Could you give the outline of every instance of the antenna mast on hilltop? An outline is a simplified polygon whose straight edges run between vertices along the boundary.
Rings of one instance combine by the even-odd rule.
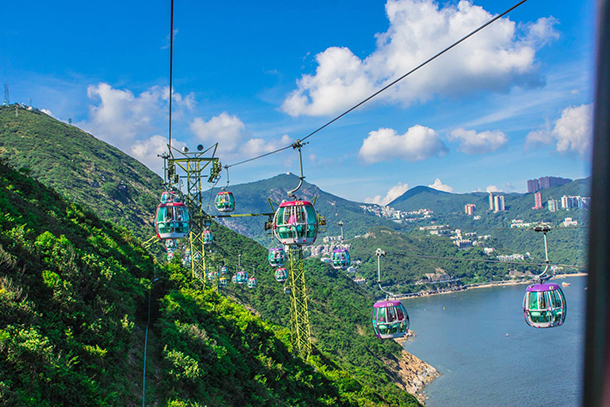
[[[7,106],[10,104],[9,97],[9,84],[7,83],[5,83],[4,88],[4,105],[8,105]]]

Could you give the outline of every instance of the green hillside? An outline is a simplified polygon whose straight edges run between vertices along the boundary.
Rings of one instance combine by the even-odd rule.
[[[364,233],[372,227],[381,225],[389,227],[395,227],[394,223],[389,220],[377,217],[369,212],[365,212],[359,203],[347,200],[331,194],[308,182],[304,182],[297,194],[298,198],[313,201],[314,197],[318,197],[315,205],[317,212],[326,218],[327,223],[325,235],[336,236],[340,234],[340,229],[337,223],[343,220],[345,237],[351,237]],[[233,185],[228,189],[234,194],[236,201],[236,208],[235,213],[269,213],[271,209],[267,199],[269,198],[276,202],[280,202],[287,199],[287,192],[297,186],[299,182],[298,178],[293,174],[282,174],[271,178],[250,183]],[[271,236],[265,233],[263,228],[266,218],[237,219],[223,219],[222,223],[244,235],[255,239],[268,247],[271,243]],[[217,214],[212,201],[210,213]],[[210,192],[214,196],[220,189],[215,189]],[[206,191],[206,201],[209,200],[210,191]]]
[[[228,293],[248,309],[238,306],[208,290],[191,284],[186,270],[176,266],[167,270],[157,266],[157,281],[153,286],[152,316],[154,324],[149,339],[150,354],[147,387],[153,400],[164,400],[162,404],[174,399],[183,401],[189,406],[196,399],[210,405],[232,405],[232,400],[221,387],[219,375],[201,372],[202,367],[211,363],[209,346],[213,348],[217,358],[225,364],[259,366],[261,362],[267,367],[261,371],[252,368],[245,373],[222,365],[217,366],[219,372],[224,372],[221,380],[234,382],[234,387],[227,387],[231,395],[237,394],[237,385],[256,390],[241,396],[236,404],[269,405],[260,401],[262,398],[291,400],[288,405],[327,403],[332,404],[342,403],[354,405],[417,405],[415,398],[399,389],[398,362],[401,357],[401,348],[397,343],[377,341],[372,334],[368,320],[372,298],[358,290],[350,280],[315,262],[309,273],[313,335],[319,352],[306,366],[296,359],[290,358],[285,361],[279,356],[289,352],[286,344],[287,330],[272,324],[288,325],[288,301],[281,288],[272,278],[272,271],[266,264],[266,251],[262,246],[215,223],[213,227],[217,242],[213,247],[216,257],[224,256],[229,264],[234,264],[237,253],[242,253],[244,262],[257,268],[261,286],[253,292],[243,292],[242,287],[233,287]],[[17,132],[34,142],[44,143],[46,138],[58,144],[55,151],[60,151],[74,140],[54,135],[60,131],[82,133],[81,154],[87,157],[97,157],[96,149],[114,149],[73,127],[68,126],[42,114],[20,110],[17,123],[8,116],[1,126],[11,129],[8,135],[3,133],[0,139],[4,146],[2,152],[6,160],[22,169],[19,174],[30,187],[15,187],[17,173],[12,172],[9,193],[14,189],[18,191],[15,196],[20,196],[33,205],[45,201],[45,208],[32,209],[25,207],[20,213],[39,213],[35,218],[20,218],[18,225],[35,230],[32,236],[26,235],[28,239],[36,239],[47,231],[62,242],[62,234],[66,236],[67,245],[73,245],[81,251],[80,241],[71,238],[67,231],[56,229],[53,222],[65,212],[62,206],[79,208],[76,212],[84,214],[68,222],[71,228],[87,228],[90,223],[103,225],[113,231],[109,236],[97,237],[97,227],[79,234],[104,242],[103,250],[94,245],[90,250],[102,253],[111,264],[124,266],[130,272],[130,262],[139,262],[118,257],[123,251],[123,239],[146,260],[145,274],[129,284],[121,281],[118,287],[135,295],[131,304],[127,299],[110,301],[104,297],[95,297],[104,311],[92,311],[97,318],[116,302],[124,306],[132,304],[133,308],[121,315],[130,330],[124,337],[129,344],[119,350],[101,347],[106,343],[94,338],[85,344],[106,355],[123,355],[122,359],[108,366],[104,363],[91,371],[83,371],[82,381],[94,381],[91,398],[85,403],[58,403],[68,405],[129,405],[140,397],[139,385],[144,338],[143,329],[146,312],[146,290],[154,271],[152,260],[145,255],[126,231],[116,229],[108,223],[101,221],[81,207],[70,204],[54,192],[24,178],[28,174],[37,175],[40,179],[56,187],[69,197],[85,204],[92,203],[102,217],[115,214],[98,209],[119,205],[144,219],[145,225],[152,217],[150,208],[141,206],[140,200],[129,201],[129,205],[118,204],[87,181],[89,174],[83,175],[82,167],[74,166],[70,158],[49,153],[43,161],[30,160],[27,167],[20,164],[21,156],[11,156],[23,150],[8,148],[5,136],[10,137]],[[31,270],[43,275],[46,268],[60,276],[61,287],[73,296],[82,283],[88,287],[79,273],[66,283],[61,262],[54,258],[54,268],[40,263],[40,258],[25,252],[18,255],[17,269],[26,260],[32,262]],[[61,333],[75,331],[70,325],[42,329],[41,335],[50,338],[53,349],[59,349],[65,356],[66,340]],[[20,400],[24,391],[20,381],[0,375],[2,392]],[[129,163],[132,159],[117,151],[104,157],[99,164],[109,169],[121,168],[123,158]],[[250,332],[247,326],[256,327],[256,335],[269,336],[265,329],[271,327],[274,344],[270,345],[247,341]],[[272,321],[263,323],[256,322],[240,323],[238,328],[229,327],[225,320],[251,320],[250,310]],[[50,209],[53,205],[38,197],[28,196],[32,189],[37,189],[40,194],[53,196],[61,205],[56,213]],[[140,177],[138,171],[140,164],[133,164],[133,182],[138,188],[145,177]],[[63,178],[50,177],[44,178],[45,170],[54,164],[53,170],[63,174]],[[242,349],[268,349],[270,353],[242,354]],[[24,330],[30,324],[40,324],[41,318],[33,321],[19,320]],[[106,373],[119,375],[112,385],[98,385],[110,381]],[[300,394],[301,385],[307,386],[312,396]],[[207,327],[207,323],[213,320],[220,324],[216,330]],[[15,289],[35,292],[38,288],[26,286]],[[156,193],[150,193],[152,207],[156,205]],[[0,330],[10,324],[1,317]],[[62,314],[58,317],[67,324],[71,319]],[[94,322],[83,322],[81,329],[87,329]],[[83,264],[89,261],[88,252],[83,252]],[[154,182],[156,175],[143,168],[143,174],[150,174]],[[47,380],[43,373],[38,372],[37,380]],[[6,240],[10,242],[15,231],[8,232]],[[311,389],[321,388],[328,398]],[[31,137],[25,133],[36,131],[37,137]],[[350,320],[340,317],[350,311]],[[219,337],[230,332],[231,339]],[[205,354],[195,352],[191,349],[203,349]],[[36,292],[36,300],[46,298]],[[222,316],[214,314],[218,309],[224,312]],[[289,389],[280,389],[284,381]],[[69,182],[70,177],[79,178],[74,182]],[[45,333],[55,328],[54,335]],[[28,146],[24,143],[21,149],[28,150]],[[346,310],[345,304],[355,304]],[[145,226],[140,229],[146,231],[151,226]],[[12,276],[9,287],[15,284]],[[119,335],[116,343],[122,343]],[[79,162],[84,166],[86,159]],[[216,348],[222,342],[224,347]],[[120,386],[116,392],[113,386]],[[136,230],[128,224],[131,231]],[[127,363],[124,356],[129,355]]]
[[[139,162],[121,151],[99,140],[78,128],[59,121],[43,113],[19,109],[16,117],[14,107],[0,106],[0,156],[13,166],[23,171],[76,203],[84,204],[100,217],[128,229],[135,235],[142,238],[147,238],[154,235],[151,213],[155,211],[162,188],[162,179]]]
[[[147,294],[152,283],[153,324],[148,343],[148,400],[156,405],[418,405],[412,397],[404,394],[382,396],[352,376],[326,357],[315,356],[307,363],[292,356],[287,344],[288,331],[258,318],[249,311],[210,289],[203,289],[188,277],[188,271],[177,265],[156,268],[152,259],[125,230],[118,229],[20,173],[0,164],[0,303],[0,398],[10,405],[37,406],[75,405],[136,405],[140,401],[143,343],[142,329],[147,313]]]

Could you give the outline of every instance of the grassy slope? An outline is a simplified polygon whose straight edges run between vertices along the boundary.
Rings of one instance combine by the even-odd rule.
[[[141,330],[136,327],[146,314],[146,293],[155,272],[153,261],[128,234],[99,219],[20,173],[0,164],[0,281],[0,397],[11,405],[136,405],[139,401]],[[150,339],[148,400],[159,405],[393,405],[418,405],[407,395],[380,395],[323,356],[313,357],[309,364],[292,356],[287,345],[288,331],[263,321],[245,309],[210,289],[200,289],[182,267],[175,265],[156,270],[159,279],[153,286],[153,317],[157,317]]]
[[[84,204],[100,217],[126,228],[138,237],[147,238],[154,235],[151,213],[156,209],[158,197],[162,191],[161,178],[139,162],[121,151],[99,140],[76,127],[58,121],[43,113],[19,109],[17,118],[13,107],[0,106],[0,156],[16,168],[27,168],[32,176],[36,179],[77,203]]]

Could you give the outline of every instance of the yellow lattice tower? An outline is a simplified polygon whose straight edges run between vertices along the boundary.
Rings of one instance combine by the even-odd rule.
[[[293,351],[306,358],[311,354],[312,345],[311,340],[311,334],[305,279],[305,271],[303,263],[303,252],[301,246],[291,245],[289,251],[289,276],[290,294],[291,298],[290,303],[290,315],[291,339]]]
[[[189,244],[191,252],[191,262],[192,276],[206,282],[206,275],[204,231],[208,229],[210,224],[210,216],[205,212],[203,200],[204,178],[209,184],[218,181],[222,167],[216,155],[217,143],[205,150],[200,145],[197,152],[188,152],[188,149],[179,150],[173,147],[169,147],[169,154],[164,156],[166,181],[170,189],[181,190],[183,185],[181,181],[186,180],[186,188],[185,201],[191,216],[191,230],[189,236]],[[206,168],[212,163],[208,176]]]

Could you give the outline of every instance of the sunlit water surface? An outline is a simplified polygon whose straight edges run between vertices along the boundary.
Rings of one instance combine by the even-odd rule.
[[[411,327],[418,337],[405,345],[405,349],[438,369],[443,374],[426,388],[425,393],[429,398],[425,404],[430,407],[475,406],[562,406],[579,406],[581,401],[586,291],[587,277],[572,277],[561,280],[553,280],[559,284],[563,281],[571,283],[570,287],[562,287],[568,303],[567,319],[563,326],[547,329],[529,328],[524,321],[521,306],[526,285],[473,289],[452,294],[413,299],[403,301],[411,318]]]

